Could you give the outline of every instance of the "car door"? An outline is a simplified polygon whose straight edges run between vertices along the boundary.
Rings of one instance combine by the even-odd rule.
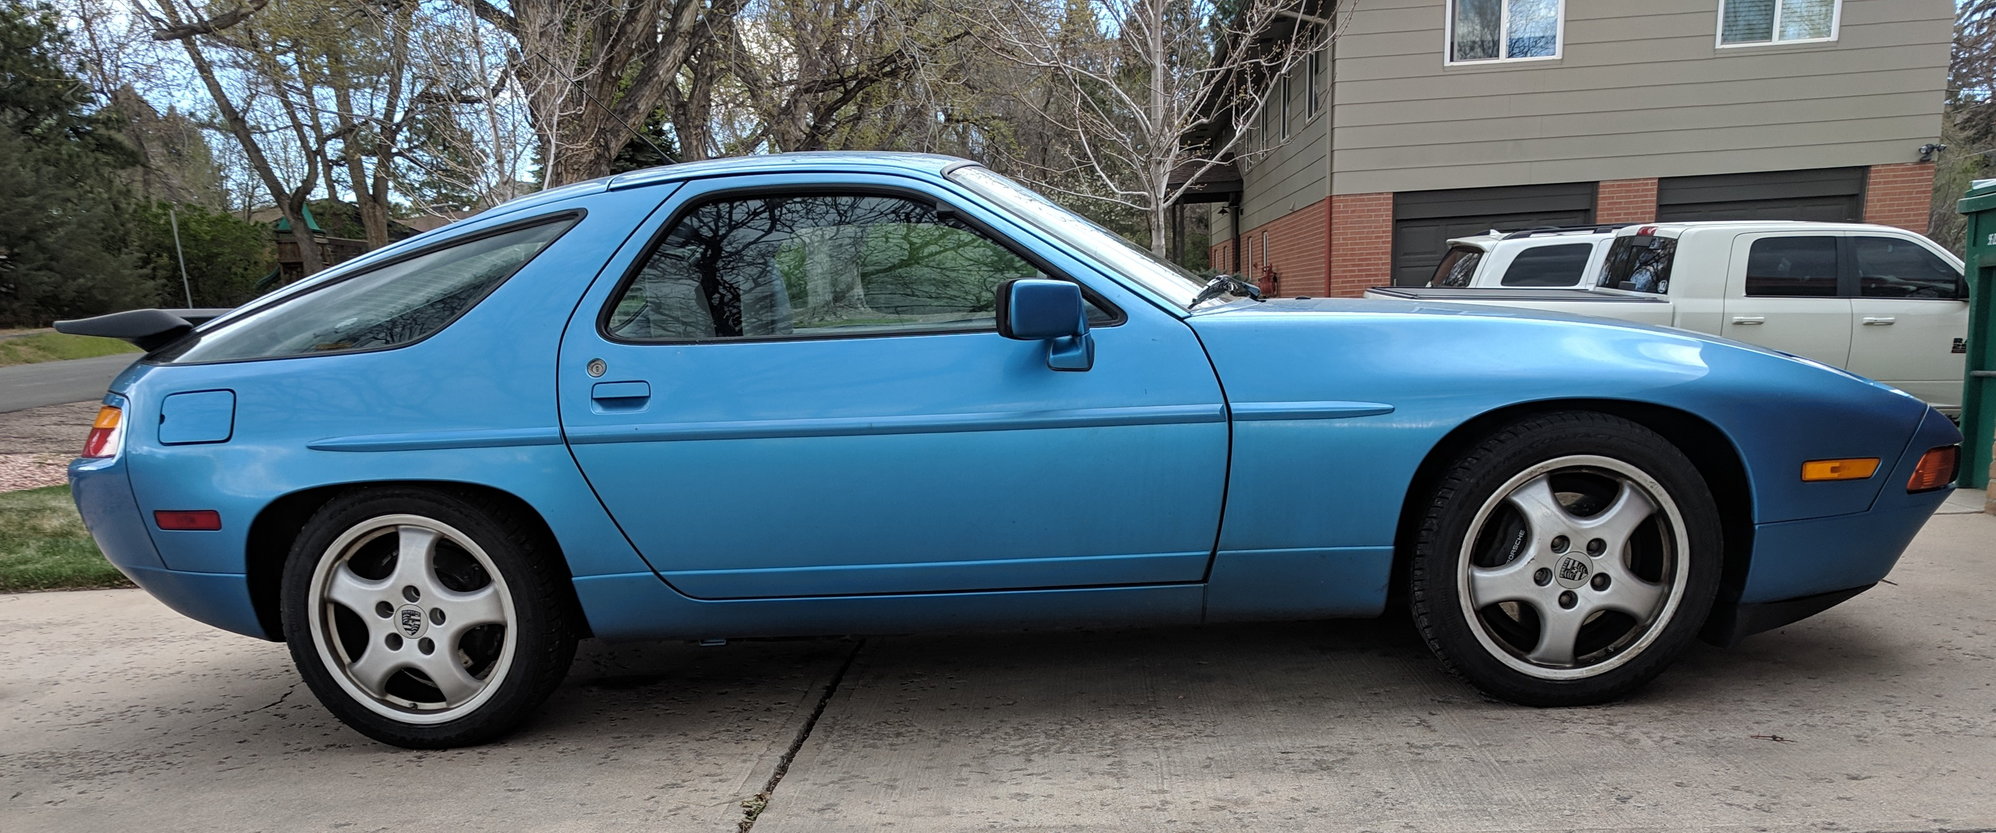
[[[1851,335],[1850,328],[1851,302],[1839,293],[1839,233],[1828,231],[1740,234],[1734,238],[1720,335],[1843,367],[1850,358]]]
[[[794,175],[692,181],[669,198],[656,233],[626,248],[580,306],[564,337],[558,386],[565,437],[606,509],[656,570],[678,590],[698,598],[733,599],[1133,585],[1202,581],[1218,528],[1228,440],[1221,392],[1204,352],[1186,325],[979,204],[925,179],[845,175],[821,182]],[[1089,302],[1097,360],[1082,373],[1049,369],[1047,343],[1006,339],[995,330],[995,292],[1001,281],[1042,275],[1081,282]]]
[[[1846,284],[1853,309],[1849,370],[1899,388],[1931,404],[1947,408],[1959,408],[1966,355],[1962,344],[1968,325],[1967,289],[1960,266],[1924,241],[1908,235],[1852,233],[1846,237],[1849,270],[1855,281]]]

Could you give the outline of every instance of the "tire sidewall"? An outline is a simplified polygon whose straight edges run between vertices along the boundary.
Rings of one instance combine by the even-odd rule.
[[[531,591],[530,584],[546,581],[545,565],[535,562],[540,553],[474,503],[451,493],[409,489],[382,489],[348,494],[330,501],[306,523],[287,557],[281,585],[283,631],[295,665],[318,699],[344,723],[377,740],[404,747],[437,748],[471,745],[497,738],[525,719],[546,697],[572,657],[573,641],[563,609],[547,601],[549,593]],[[328,667],[315,643],[311,613],[313,585],[320,563],[340,555],[329,548],[350,529],[387,515],[410,515],[431,519],[460,531],[483,550],[502,578],[516,620],[508,624],[513,656],[500,679],[486,684],[497,687],[482,703],[453,720],[424,724],[395,720],[359,701],[340,683],[340,670]],[[550,673],[549,663],[560,664]]]
[[[1700,630],[1714,602],[1722,565],[1722,542],[1716,503],[1696,466],[1662,436],[1636,423],[1602,414],[1557,414],[1522,420],[1498,431],[1463,455],[1445,472],[1421,520],[1412,560],[1410,582],[1417,625],[1432,650],[1450,668],[1490,694],[1515,702],[1548,706],[1595,703],[1619,697],[1650,681],[1681,653]],[[1515,475],[1549,460],[1580,455],[1608,457],[1634,467],[1656,481],[1681,514],[1689,554],[1681,594],[1659,632],[1639,652],[1600,674],[1565,680],[1546,679],[1521,672],[1491,654],[1477,634],[1480,626],[1465,613],[1458,581],[1460,572],[1467,569],[1464,543],[1480,509]]]

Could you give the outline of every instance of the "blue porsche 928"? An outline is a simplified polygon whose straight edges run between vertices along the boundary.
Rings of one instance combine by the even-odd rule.
[[[1483,307],[1260,296],[1238,280],[1199,280],[973,162],[912,154],[806,154],[675,165],[553,189],[370,254],[214,318],[151,309],[64,323],[64,331],[129,338],[151,352],[115,380],[72,477],[77,502],[102,551],[135,582],[183,614],[230,631],[284,642],[324,706],[361,733],[391,744],[437,748],[488,741],[522,722],[562,680],[579,638],[740,637],[973,628],[1374,616],[1403,605],[1442,664],[1496,698],[1542,706],[1603,702],[1644,685],[1699,636],[1720,644],[1821,611],[1878,583],[1951,487],[1960,433],[1914,397],[1820,364],[1686,332]]]

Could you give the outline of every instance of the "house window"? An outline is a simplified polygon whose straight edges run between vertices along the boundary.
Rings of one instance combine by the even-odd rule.
[[[1448,62],[1453,63],[1556,58],[1560,56],[1560,42],[1563,25],[1564,0],[1450,0],[1447,6],[1449,43]]]
[[[1320,85],[1323,68],[1324,50],[1318,50],[1311,53],[1307,69],[1308,76],[1307,83],[1306,118],[1313,119],[1319,114],[1322,105]]]
[[[1779,43],[1835,40],[1840,16],[1840,0],[1722,0],[1720,7],[1719,42],[1721,46],[1761,45]]]

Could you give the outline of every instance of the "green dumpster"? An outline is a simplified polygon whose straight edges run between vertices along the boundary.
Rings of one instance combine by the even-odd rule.
[[[1965,436],[1964,453],[1957,485],[1964,488],[1986,488],[1991,476],[1992,443],[1996,441],[1996,180],[1977,180],[1958,205],[1958,211],[1967,217],[1965,263],[1970,292],[1970,308],[1961,428]]]

